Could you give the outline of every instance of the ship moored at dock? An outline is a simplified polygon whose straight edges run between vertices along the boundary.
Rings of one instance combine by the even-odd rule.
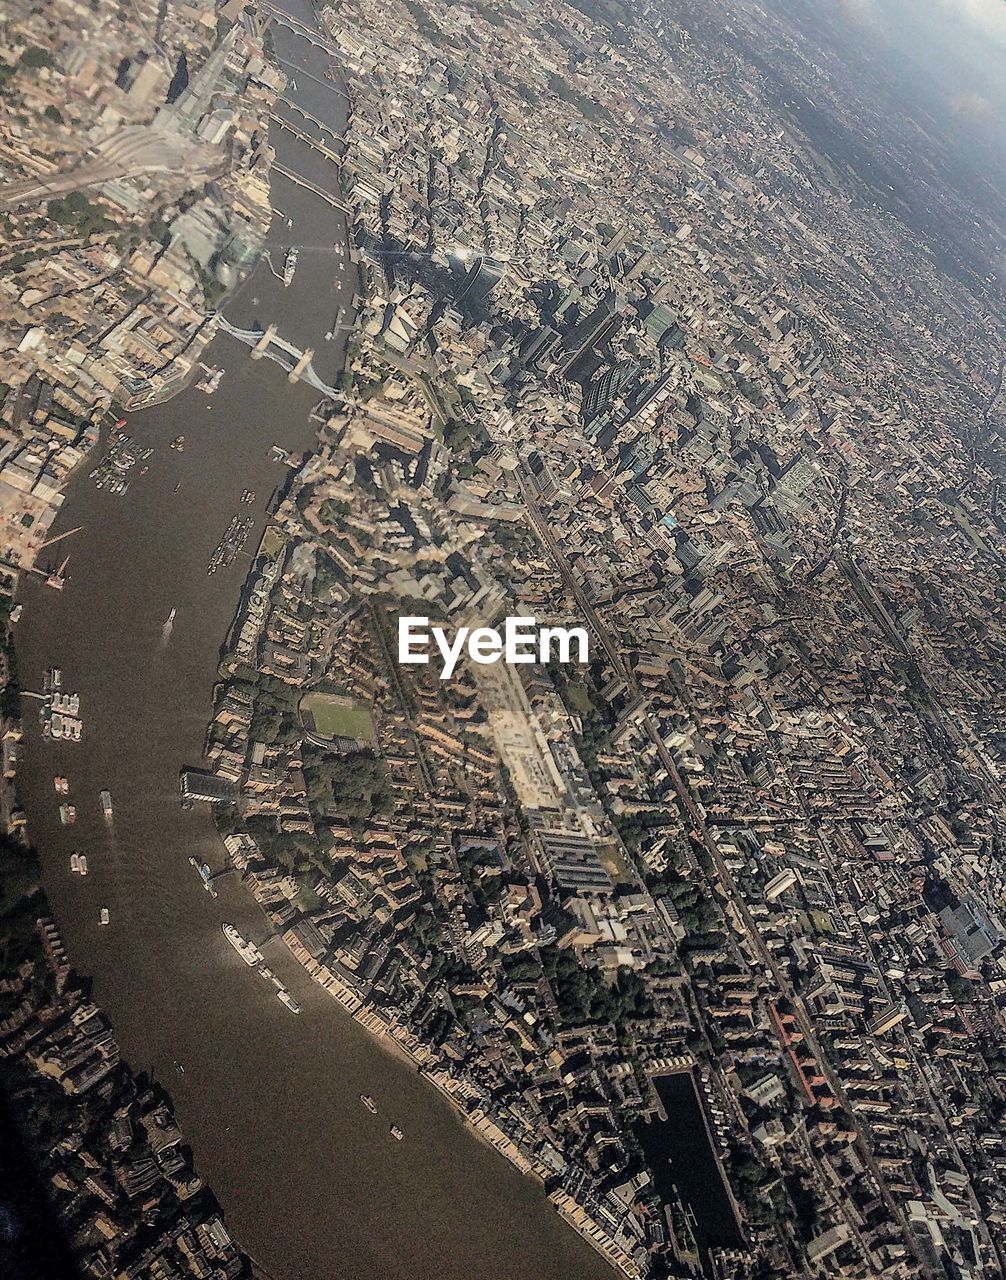
[[[258,947],[245,939],[232,923],[223,923],[221,927],[223,933],[228,942],[238,953],[248,966],[253,967],[263,962],[264,957]]]
[[[301,1007],[291,994],[286,989],[281,987],[277,993],[279,1000],[293,1013],[297,1014],[301,1012]]]
[[[196,869],[202,882],[203,886],[212,897],[216,897],[217,893],[212,883],[212,873],[208,864],[200,861],[194,856],[189,856],[189,864]]]

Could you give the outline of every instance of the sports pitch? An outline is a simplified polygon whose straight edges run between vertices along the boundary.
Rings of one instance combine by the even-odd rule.
[[[350,703],[342,696],[319,693],[310,693],[301,700],[300,710],[306,724],[313,725],[314,732],[320,737],[327,738],[344,737],[370,741],[374,738],[374,726],[369,710],[365,707]]]

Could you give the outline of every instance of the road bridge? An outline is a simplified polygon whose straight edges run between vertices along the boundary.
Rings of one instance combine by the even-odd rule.
[[[286,370],[291,381],[303,380],[328,398],[336,399],[340,393],[336,388],[325,383],[314,369],[312,361],[313,349],[302,350],[279,335],[276,324],[271,324],[264,330],[257,329],[246,330],[231,324],[222,314],[217,314],[216,323],[219,329],[250,347],[253,359],[267,358],[279,364]]]
[[[293,113],[299,115],[307,121],[313,124],[322,132],[326,132],[335,140],[342,138],[339,131],[306,110],[301,106],[281,93],[276,100]]]
[[[342,158],[318,139],[295,125],[289,120],[275,112],[270,112],[269,117],[270,121],[280,128],[286,130],[334,163],[338,164]]]
[[[334,57],[341,57],[341,52],[335,44],[317,30],[307,26],[284,11],[276,8],[265,0],[260,0],[258,8],[277,25],[285,28],[294,34]]]

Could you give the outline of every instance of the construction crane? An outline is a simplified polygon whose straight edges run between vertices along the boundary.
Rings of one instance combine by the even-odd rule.
[[[27,567],[27,571],[46,579],[46,583],[58,589],[62,588],[66,564],[69,557],[66,557],[59,569],[54,572],[32,565]],[[84,526],[79,526],[44,541],[36,550],[35,557],[43,550],[82,530]]]

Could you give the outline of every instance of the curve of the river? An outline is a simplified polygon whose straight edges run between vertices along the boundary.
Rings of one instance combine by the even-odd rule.
[[[214,1188],[235,1236],[275,1280],[477,1280],[599,1280],[612,1274],[598,1256],[559,1220],[538,1188],[474,1138],[431,1086],[381,1047],[310,980],[277,939],[270,940],[264,917],[232,874],[221,881],[218,899],[208,896],[187,860],[192,853],[222,867],[222,850],[208,813],[179,806],[178,770],[200,761],[220,644],[231,620],[249,560],[207,576],[207,560],[234,513],[254,516],[250,550],[265,527],[265,503],[285,472],[267,456],[274,441],[297,451],[312,446],[314,393],[228,337],[217,336],[207,359],[226,370],[214,397],[189,389],[165,405],[130,416],[127,431],[154,451],[146,476],[136,476],[125,496],[97,490],[84,469],[73,478],[54,532],[83,527],[56,550],[70,554],[66,589],[59,593],[26,575],[16,642],[23,689],[39,690],[47,667],[60,666],[66,689],[80,692],[85,739],[73,746],[42,739],[32,699],[27,697],[19,786],[55,913],[77,969],[93,977],[95,999],[107,1009],[132,1068],[151,1072],[170,1089],[199,1170]],[[224,310],[237,325],[275,321],[284,337],[317,350],[315,366],[326,381],[337,371],[340,343],[323,339],[339,307],[352,305],[343,220],[319,199],[276,175],[272,195],[277,266],[287,243],[304,244],[294,282],[285,290],[264,261]],[[276,47],[297,82],[291,93],[311,114],[341,126],[344,101],[325,78],[326,56],[303,41],[277,30]],[[227,919],[262,944],[268,962],[304,1008],[291,1015],[229,947],[220,931]],[[273,129],[273,142],[284,165],[318,175],[325,163],[289,134]],[[66,774],[79,815],[76,826],[61,827],[52,778]],[[88,877],[72,876],[67,863],[74,848],[88,853]],[[114,799],[114,823],[102,821],[98,791],[108,787]],[[363,1091],[376,1097],[381,1115],[372,1118],[358,1102]],[[312,20],[304,0],[285,0],[291,11]],[[405,1129],[405,1142],[389,1140],[390,1121]],[[252,507],[239,504],[244,488],[258,495]],[[187,438],[182,452],[166,447],[179,433]],[[110,910],[109,927],[98,925],[101,906]]]

